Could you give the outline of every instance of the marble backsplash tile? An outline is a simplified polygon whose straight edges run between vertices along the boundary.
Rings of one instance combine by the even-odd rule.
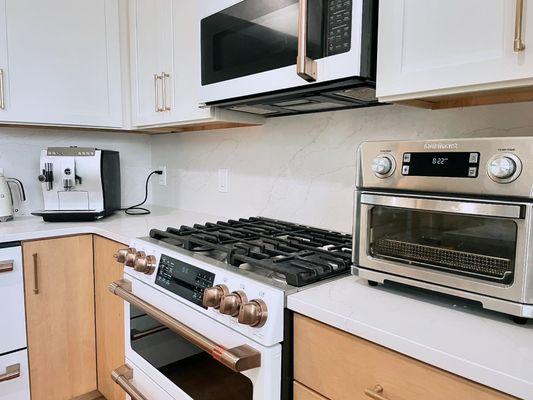
[[[271,119],[262,127],[156,136],[151,139],[153,165],[166,165],[168,169],[168,186],[153,186],[153,201],[158,204],[233,218],[259,215],[283,219],[348,232],[352,226],[353,195],[355,174],[355,154],[357,146],[365,140],[471,137],[488,137],[511,135],[533,135],[533,102],[435,111],[396,106],[390,106]],[[218,192],[218,169],[229,169],[229,191],[225,193]]]

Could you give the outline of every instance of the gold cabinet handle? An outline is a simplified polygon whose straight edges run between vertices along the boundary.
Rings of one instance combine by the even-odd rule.
[[[14,269],[14,260],[3,260],[5,261],[0,261],[0,273],[4,273],[13,271]]]
[[[308,0],[299,0],[298,30],[298,45],[297,68],[297,74],[303,79],[309,82],[313,82],[317,80],[317,62],[308,57],[307,56],[307,47],[308,25]]]
[[[20,364],[15,364],[6,367],[6,371],[4,374],[0,375],[0,383],[3,382],[15,379],[19,377],[20,377]]]
[[[39,292],[38,272],[38,257],[37,253],[34,253],[33,256],[34,277],[34,288],[33,290],[34,294],[38,294]]]
[[[381,385],[377,385],[373,387],[375,388],[369,389],[365,389],[364,394],[368,397],[374,400],[388,400],[383,394],[384,389]]]
[[[154,77],[155,106],[155,112],[159,112],[163,111],[160,105],[159,99],[160,99],[159,87],[159,83],[162,79],[161,75],[155,74],[154,73],[153,79]]]
[[[516,52],[521,52],[525,50],[525,44],[522,37],[523,33],[522,24],[523,26],[523,16],[524,0],[516,0],[515,26],[514,50]]]
[[[170,75],[164,72],[163,71],[161,75],[162,83],[162,102],[163,106],[162,107],[162,111],[169,111],[172,109],[168,106],[167,101],[168,92],[167,89],[167,85],[168,81],[167,78],[170,78]]]
[[[0,69],[0,108],[1,110],[5,110],[5,99],[4,80],[4,70],[2,69]]]
[[[108,286],[109,291],[141,310],[182,337],[206,352],[222,364],[236,372],[240,372],[255,368],[260,367],[261,363],[261,353],[247,344],[228,349],[217,344],[208,338],[197,332],[160,310],[136,296],[131,291],[131,282],[125,280],[121,280],[112,283]]]
[[[111,376],[113,381],[119,385],[131,398],[133,400],[148,400],[131,382],[133,378],[133,371],[128,365],[124,365],[112,371]]]

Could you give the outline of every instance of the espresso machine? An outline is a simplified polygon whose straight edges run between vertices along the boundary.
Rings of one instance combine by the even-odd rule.
[[[77,221],[93,221],[110,215],[121,208],[121,188],[119,152],[115,151],[81,147],[51,147],[41,151],[39,180],[42,186],[44,209],[33,212],[32,215],[41,216],[45,221],[54,222]]]

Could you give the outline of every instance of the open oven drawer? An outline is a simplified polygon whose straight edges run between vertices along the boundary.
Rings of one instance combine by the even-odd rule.
[[[0,357],[0,400],[30,400],[29,378],[27,352],[26,350],[21,350]]]

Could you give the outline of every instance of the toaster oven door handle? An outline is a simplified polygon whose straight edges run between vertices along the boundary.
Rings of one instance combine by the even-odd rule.
[[[157,308],[136,296],[132,293],[131,282],[125,280],[122,280],[111,283],[108,287],[109,291],[118,296],[132,305],[140,309],[145,313],[209,354],[215,359],[233,371],[240,372],[259,367],[261,366],[261,353],[250,346],[245,344],[240,346],[228,349],[217,344],[207,337],[178,321]]]
[[[442,212],[446,213],[497,217],[504,218],[519,219],[523,218],[523,206],[517,205],[512,205],[463,201],[456,201],[440,199],[388,196],[383,195],[366,193],[361,195],[361,203],[376,206],[384,206],[416,210]]]
[[[112,380],[116,383],[130,396],[132,400],[148,400],[145,396],[141,394],[139,390],[134,386],[132,385],[131,381],[133,378],[133,370],[127,365],[122,365],[122,366],[112,371],[111,376]]]

